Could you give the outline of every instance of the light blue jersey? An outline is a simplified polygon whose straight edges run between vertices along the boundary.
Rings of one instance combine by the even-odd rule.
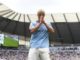
[[[43,24],[41,24],[41,25],[37,31],[31,34],[30,47],[33,48],[49,48],[49,38],[48,31],[45,25]],[[35,28],[35,27],[38,22],[36,21],[37,22],[32,22],[30,25],[29,29],[31,29]],[[52,28],[51,24],[48,25]]]

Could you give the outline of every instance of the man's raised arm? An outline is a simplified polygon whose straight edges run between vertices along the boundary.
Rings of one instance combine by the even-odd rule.
[[[52,33],[56,31],[52,28],[51,23],[50,26],[45,22],[44,23],[46,27],[47,27],[48,31]]]
[[[36,31],[37,31],[41,24],[42,23],[37,23],[35,27],[34,25],[34,28],[30,28],[30,32],[32,33]]]

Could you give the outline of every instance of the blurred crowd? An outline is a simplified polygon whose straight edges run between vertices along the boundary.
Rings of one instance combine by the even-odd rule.
[[[76,47],[50,47],[50,54],[51,60],[80,60],[80,49]],[[27,48],[25,47],[27,46],[19,46],[19,48],[0,48],[0,60],[27,60],[28,54],[29,49]]]
[[[28,48],[27,50],[26,46],[19,46],[19,48],[14,48],[8,47],[10,48],[5,47],[1,47],[0,50],[0,60],[26,60],[28,55]]]
[[[76,47],[54,47],[56,48],[52,47],[50,49],[50,54],[51,60],[80,60],[80,50]]]

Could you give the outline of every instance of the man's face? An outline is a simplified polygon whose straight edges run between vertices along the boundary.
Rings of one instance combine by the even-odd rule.
[[[44,20],[44,16],[42,14],[40,17],[40,20]]]
[[[44,16],[42,15],[40,15],[39,18],[39,20],[44,20]]]

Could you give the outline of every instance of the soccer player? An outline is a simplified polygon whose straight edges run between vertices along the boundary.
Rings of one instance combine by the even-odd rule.
[[[49,37],[48,33],[50,32],[53,33],[54,31],[54,30],[50,23],[48,21],[47,23],[45,19],[44,21],[45,13],[43,10],[39,10],[37,13],[38,19],[37,21],[33,22],[32,21],[29,28],[31,33],[30,47],[30,48],[28,56],[28,60],[50,60],[49,49]]]

